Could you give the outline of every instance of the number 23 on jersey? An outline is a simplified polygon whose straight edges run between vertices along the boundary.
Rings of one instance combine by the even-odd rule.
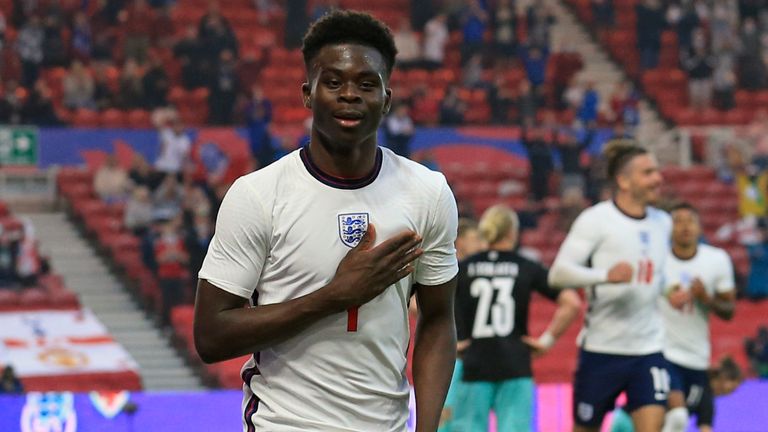
[[[478,300],[472,332],[472,337],[476,339],[507,336],[512,333],[514,326],[515,302],[512,294],[514,289],[515,279],[510,277],[495,277],[491,278],[477,278],[470,284],[470,294]]]

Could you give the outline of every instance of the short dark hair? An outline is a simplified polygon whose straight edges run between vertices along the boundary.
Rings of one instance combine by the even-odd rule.
[[[355,43],[376,49],[382,56],[386,64],[387,79],[391,75],[395,62],[397,51],[391,31],[386,24],[367,13],[355,11],[334,10],[320,18],[311,25],[303,40],[302,53],[308,70],[311,62],[324,46],[347,43]]]
[[[459,218],[458,222],[457,237],[462,238],[467,232],[478,229],[478,225],[476,221],[470,218]]]
[[[674,204],[669,208],[669,212],[670,214],[676,211],[681,210],[686,210],[690,211],[698,216],[699,214],[698,210],[693,205],[688,202],[684,201],[682,201]]]
[[[615,181],[616,176],[621,172],[632,159],[636,156],[647,154],[648,150],[642,147],[635,141],[631,139],[615,139],[606,143],[603,149],[603,155],[606,160],[608,177],[611,181]]]

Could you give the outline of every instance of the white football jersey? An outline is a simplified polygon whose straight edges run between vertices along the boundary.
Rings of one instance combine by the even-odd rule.
[[[279,303],[314,292],[331,281],[342,258],[356,245],[371,222],[376,226],[377,245],[403,231],[412,229],[423,237],[424,254],[417,260],[415,273],[395,284],[356,312],[328,316],[288,340],[257,353],[244,366],[244,430],[287,431],[405,431],[408,415],[409,387],[405,375],[409,331],[407,308],[413,283],[432,286],[449,282],[458,272],[454,246],[457,229],[456,203],[443,175],[397,155],[386,149],[377,150],[376,169],[367,179],[347,180],[324,175],[311,161],[306,150],[298,150],[267,167],[238,179],[225,197],[219,213],[215,233],[199,275],[221,289],[246,298],[258,305]]]
[[[580,345],[587,351],[610,354],[627,355],[642,355],[663,351],[663,322],[658,310],[657,299],[662,291],[664,262],[668,253],[671,228],[671,220],[668,213],[648,206],[645,218],[634,218],[625,214],[611,201],[605,201],[583,211],[574,223],[559,252],[550,272],[550,283],[555,286],[585,286],[589,304],[584,325],[578,339]],[[606,284],[608,269],[620,262],[629,262],[633,267],[633,282],[625,284]]]
[[[666,334],[664,352],[664,356],[675,364],[692,369],[705,370],[710,366],[710,347],[708,311],[699,306],[695,301],[681,310],[674,309],[665,297],[660,297],[659,302],[665,324]],[[665,267],[666,293],[678,284],[682,290],[689,290],[691,282],[694,278],[700,278],[709,296],[732,291],[735,287],[732,264],[729,256],[724,250],[700,243],[695,256],[687,260],[680,259],[670,252]]]

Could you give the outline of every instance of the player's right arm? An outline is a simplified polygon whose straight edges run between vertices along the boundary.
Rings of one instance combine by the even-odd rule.
[[[576,220],[561,247],[549,273],[548,282],[551,287],[560,288],[580,287],[606,283],[619,283],[631,281],[633,272],[632,266],[626,262],[619,262],[609,269],[594,268],[587,266],[587,261],[601,241],[600,225],[605,222],[598,220],[595,213],[589,209],[581,214]]]

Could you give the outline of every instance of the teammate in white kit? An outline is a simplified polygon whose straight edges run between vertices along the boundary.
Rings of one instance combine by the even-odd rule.
[[[671,222],[667,214],[651,206],[659,197],[662,180],[655,157],[631,141],[619,140],[607,144],[603,154],[607,161],[608,178],[613,182],[614,190],[613,200],[599,203],[587,209],[578,217],[563,244],[549,273],[549,285],[563,287],[587,287],[589,305],[585,322],[579,340],[581,348],[574,386],[574,411],[575,431],[598,431],[606,413],[612,409],[616,398],[623,390],[628,398],[627,406],[638,432],[659,432],[662,426],[669,387],[666,363],[662,355],[663,341],[663,323],[657,305],[657,298],[661,295],[664,263],[668,253]]]
[[[722,319],[729,320],[733,317],[735,306],[735,286],[731,261],[725,250],[699,243],[701,228],[698,212],[691,205],[684,203],[673,207],[671,214],[673,222],[672,247],[665,266],[665,278],[667,299],[660,299],[659,304],[664,318],[666,334],[664,356],[668,361],[672,387],[669,397],[669,407],[664,426],[663,432],[681,432],[687,430],[689,411],[696,413],[699,427],[712,427],[712,417],[700,413],[703,395],[710,390],[707,372],[710,362],[709,312],[713,313]]]
[[[405,377],[406,355],[409,339],[407,307],[413,289],[421,312],[415,343],[413,371],[417,412],[417,432],[435,431],[454,365],[456,345],[453,304],[457,263],[454,246],[457,228],[457,208],[444,176],[377,146],[376,132],[391,103],[391,93],[388,84],[396,52],[391,34],[384,24],[363,13],[336,11],[324,16],[309,29],[302,49],[309,79],[302,87],[305,105],[313,111],[311,143],[267,167],[238,179],[225,197],[218,216],[216,232],[200,272],[195,315],[195,343],[203,361],[211,362],[253,353],[244,367],[243,431],[405,431],[408,414],[409,387]]]

